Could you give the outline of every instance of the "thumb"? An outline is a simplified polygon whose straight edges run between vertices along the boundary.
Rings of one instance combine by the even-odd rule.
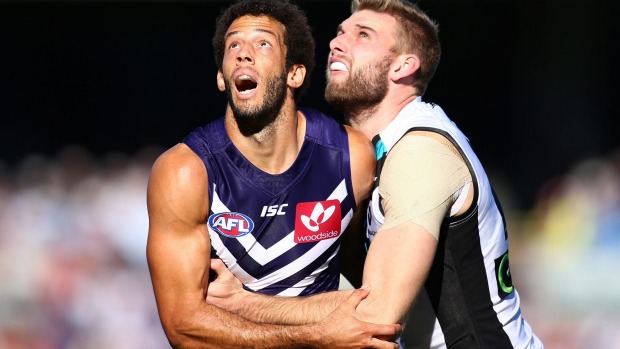
[[[221,259],[214,258],[212,259],[211,260],[210,266],[211,272],[210,272],[212,279],[214,279],[216,275],[218,279],[219,278],[226,277],[232,275],[224,263]]]
[[[347,298],[345,302],[346,304],[354,309],[358,306],[361,301],[367,297],[370,292],[370,287],[368,286],[362,286],[362,287],[353,291],[351,295]]]
[[[223,269],[227,269],[226,268],[222,260],[218,258],[212,258],[210,268],[219,274]]]

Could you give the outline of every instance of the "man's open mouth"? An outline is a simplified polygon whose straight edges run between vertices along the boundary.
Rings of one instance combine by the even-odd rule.
[[[248,94],[255,90],[257,86],[257,84],[250,76],[246,75],[240,75],[235,81],[235,85],[237,90],[242,94]]]

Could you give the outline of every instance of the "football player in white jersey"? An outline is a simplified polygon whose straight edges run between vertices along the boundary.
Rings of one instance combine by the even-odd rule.
[[[542,344],[522,315],[517,291],[512,282],[508,254],[508,232],[502,210],[483,168],[466,137],[438,106],[423,102],[422,96],[437,67],[441,54],[437,25],[417,6],[406,0],[352,0],[352,15],[339,25],[336,37],[331,41],[325,95],[328,102],[342,112],[353,127],[362,132],[375,144],[378,163],[376,186],[369,208],[367,236],[370,244],[363,272],[363,284],[372,289],[355,311],[361,320],[387,324],[397,322],[405,325],[401,341],[402,348],[543,348]],[[288,299],[264,296],[243,291],[235,279],[215,261],[212,265],[219,275],[218,287],[209,290],[207,301],[253,319],[268,322],[301,324],[316,321],[327,316],[352,291],[337,291],[308,297]]]

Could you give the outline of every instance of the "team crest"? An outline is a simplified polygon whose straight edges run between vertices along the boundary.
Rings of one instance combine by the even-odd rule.
[[[226,237],[237,238],[248,234],[254,229],[254,222],[246,215],[236,212],[224,212],[211,215],[208,220],[208,226],[219,234]]]
[[[341,210],[339,200],[330,200],[314,202],[308,202],[298,203],[296,207],[295,231],[294,238],[296,243],[309,243],[338,237],[341,232]]]

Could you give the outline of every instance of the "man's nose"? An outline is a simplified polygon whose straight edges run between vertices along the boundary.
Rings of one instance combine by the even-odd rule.
[[[241,47],[237,55],[236,61],[240,64],[243,63],[253,63],[251,48],[248,48],[247,45],[243,45],[245,46]]]
[[[332,53],[337,52],[345,52],[346,50],[346,43],[343,37],[345,35],[338,35],[330,41],[329,46]]]

